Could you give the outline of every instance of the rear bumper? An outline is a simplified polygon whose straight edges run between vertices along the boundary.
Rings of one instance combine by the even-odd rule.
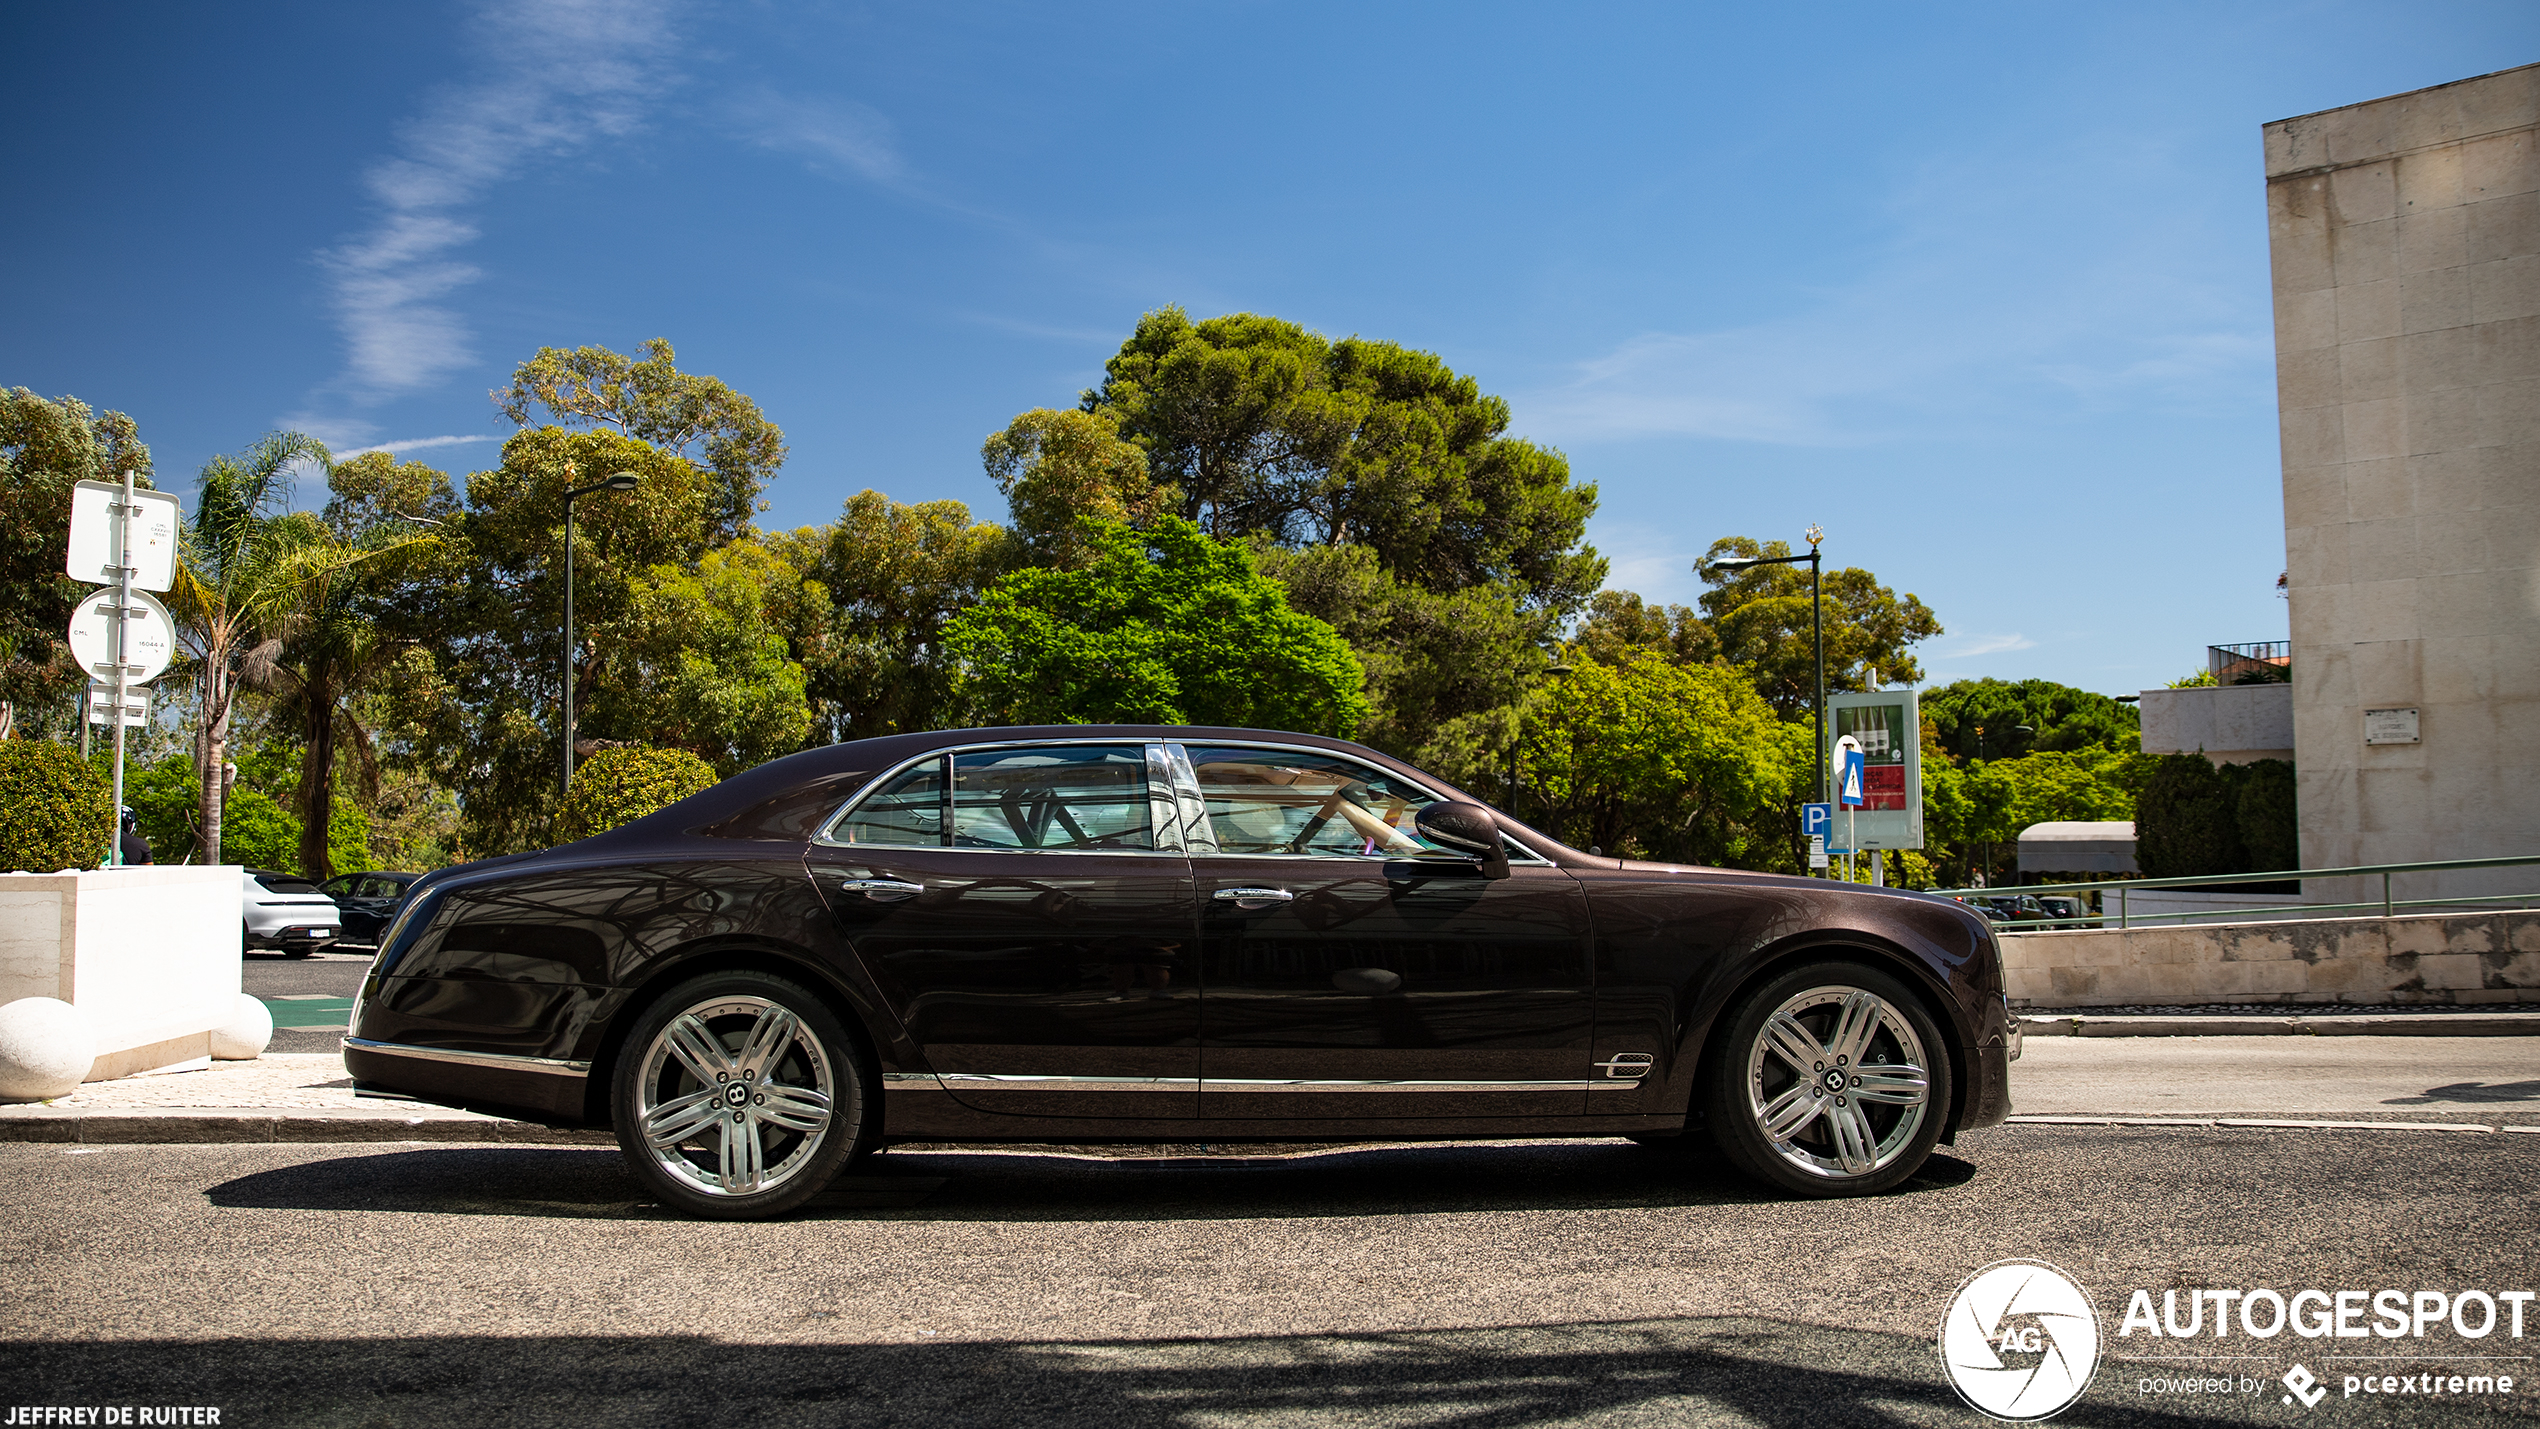
[[[340,925],[332,922],[288,924],[261,931],[251,930],[245,933],[243,940],[246,947],[263,950],[319,947],[338,941],[341,933]]]

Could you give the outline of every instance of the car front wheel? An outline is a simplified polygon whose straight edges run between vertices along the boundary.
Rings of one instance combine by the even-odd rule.
[[[1945,1121],[1951,1093],[1948,1053],[1939,1029],[1910,990],[1890,974],[1850,962],[1829,962],[1792,970],[1756,987],[1731,1007],[1722,1024],[1727,1035],[1704,1086],[1705,1112],[1715,1140],[1740,1169],[1786,1192],[1815,1197],[1874,1194],[1911,1177],[1930,1154]]]
[[[640,1180],[664,1202],[699,1216],[750,1220],[782,1214],[820,1192],[870,1137],[872,1117],[864,1072],[844,1026],[826,1004],[786,978],[746,971],[707,975],[681,984],[655,1002],[633,1028],[614,1069],[612,1104],[620,1147]]]

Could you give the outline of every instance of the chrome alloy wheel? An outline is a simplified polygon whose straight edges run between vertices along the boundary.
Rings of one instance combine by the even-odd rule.
[[[638,1072],[636,1109],[643,1145],[671,1177],[707,1196],[756,1196],[781,1187],[811,1164],[831,1131],[837,1074],[818,1040],[793,1011],[765,997],[735,995],[702,1000],[671,1019],[646,1047]]]
[[[1790,1167],[1815,1178],[1850,1179],[1868,1176],[1891,1164],[1910,1147],[1929,1112],[1930,1078],[1923,1043],[1904,1013],[1881,996],[1857,987],[1829,986],[1806,990],[1784,1001],[1765,1021],[1750,1053],[1746,1086],[1749,1109],[1771,1150]]]

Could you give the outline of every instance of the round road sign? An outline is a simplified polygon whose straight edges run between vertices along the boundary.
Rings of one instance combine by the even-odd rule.
[[[175,654],[175,629],[167,609],[152,595],[136,589],[132,594],[132,612],[126,616],[126,662],[133,668],[125,677],[130,684],[146,683],[165,671]],[[76,607],[67,633],[74,657],[92,680],[111,683],[114,677],[111,608],[121,605],[118,592],[111,587],[93,592]]]

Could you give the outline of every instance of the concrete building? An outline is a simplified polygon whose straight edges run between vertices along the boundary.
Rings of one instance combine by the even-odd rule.
[[[2140,692],[2141,748],[2148,754],[2204,753],[2214,764],[2248,764],[2261,759],[2295,760],[2293,687],[2283,683],[2148,690]]]
[[[2540,64],[2265,125],[2291,627],[2292,714],[2304,867],[2540,854],[2540,152]],[[2397,897],[2445,897],[2527,890],[2536,874],[2524,871],[2413,876]],[[2303,893],[2313,903],[2379,896],[2378,879],[2369,890],[2310,879]]]

